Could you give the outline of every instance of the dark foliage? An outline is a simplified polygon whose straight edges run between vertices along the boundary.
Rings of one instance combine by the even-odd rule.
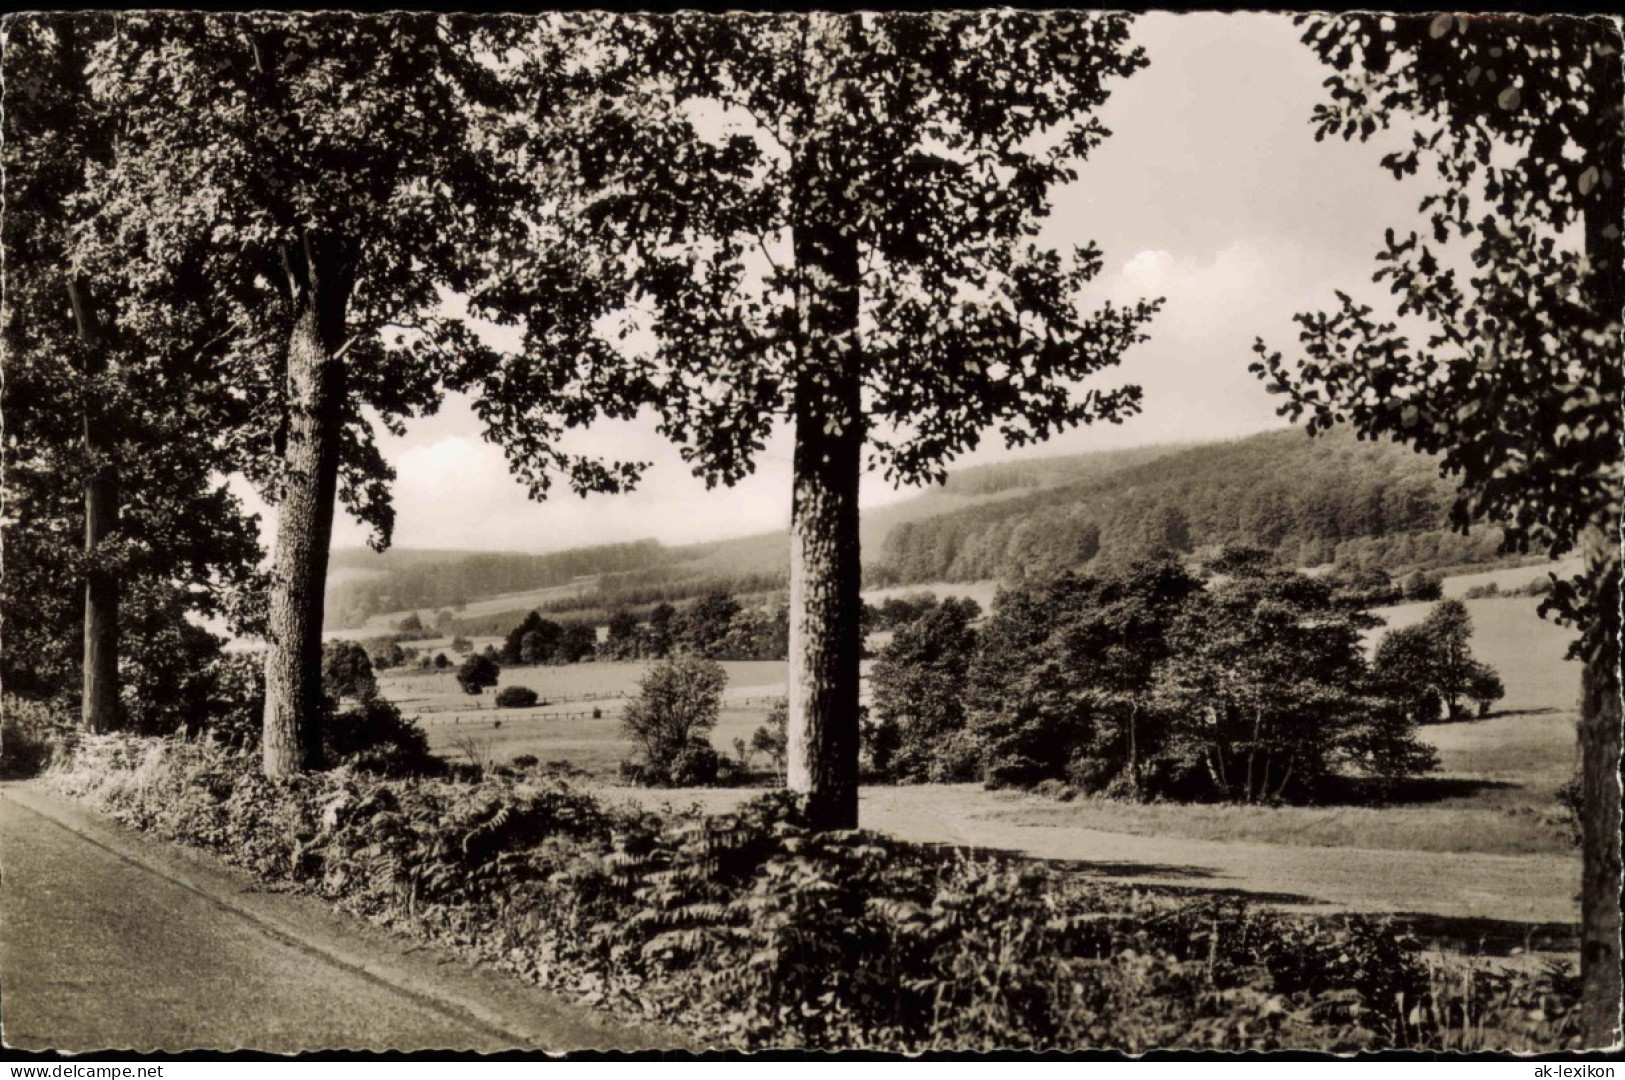
[[[539,700],[539,696],[536,691],[527,687],[515,685],[501,687],[495,696],[494,703],[498,708],[526,708],[536,706]]]
[[[472,654],[459,666],[456,677],[461,688],[469,695],[479,695],[483,690],[496,684],[500,675],[500,667],[496,660],[485,654]]]
[[[977,638],[971,626],[982,614],[974,600],[951,599],[916,606],[914,618],[898,626],[890,642],[884,647],[870,673],[876,723],[869,736],[871,774],[904,781],[959,780],[971,777],[944,775],[936,747],[965,728],[965,683],[976,650]]]
[[[445,772],[444,762],[430,753],[426,737],[419,725],[403,717],[395,704],[373,696],[351,708],[337,711],[326,720],[323,729],[323,759],[330,766],[347,766],[385,776],[430,776]]]
[[[326,643],[323,648],[322,680],[324,693],[333,699],[348,698],[368,701],[377,695],[377,684],[371,659],[363,645],[350,641],[340,640]]]
[[[217,851],[269,881],[311,893],[620,1015],[675,1024],[707,1044],[754,1048],[929,1050],[1041,1049],[1373,1050],[1389,1048],[1550,1050],[1575,1045],[1574,978],[1562,969],[1530,973],[1438,964],[1415,941],[1372,919],[1287,917],[1227,900],[1174,898],[1109,887],[1045,867],[906,844],[865,832],[809,834],[793,797],[766,795],[724,816],[663,815],[604,805],[531,767],[527,781],[381,780],[346,770],[271,783],[256,775],[252,757],[206,744],[150,743],[95,737],[57,783],[136,828]]]
[[[67,709],[7,694],[0,701],[0,779],[19,779],[37,775],[58,758],[70,751],[77,733],[75,718]]]
[[[1493,531],[1461,537],[1447,532],[1453,491],[1429,458],[1336,436],[1309,442],[1289,433],[1271,433],[1229,443],[1174,452],[1130,468],[897,526],[888,537],[867,579],[872,585],[1040,577],[1097,563],[1115,569],[1160,551],[1185,552],[1237,543],[1263,544],[1289,565],[1310,566],[1333,562],[1359,569],[1433,568],[1495,560],[1500,535]]]
[[[981,775],[993,785],[1029,785],[1046,778],[1067,779],[1088,790],[1102,790],[1115,783],[1127,793],[1139,793],[1148,776],[1168,764],[1158,760],[1168,743],[1167,719],[1149,701],[1159,664],[1172,654],[1172,625],[1197,595],[1201,584],[1173,557],[1137,563],[1118,575],[1099,577],[1064,574],[1050,582],[1002,590],[984,632],[970,678],[971,725]]]

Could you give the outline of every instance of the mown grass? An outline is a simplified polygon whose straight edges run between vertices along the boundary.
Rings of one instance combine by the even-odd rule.
[[[1441,770],[1394,789],[1381,805],[1255,806],[1224,804],[1131,803],[1082,798],[1066,803],[1028,796],[1001,817],[1024,826],[1084,828],[1137,835],[1285,845],[1510,855],[1574,853],[1569,828],[1556,797],[1557,789],[1572,775],[1576,752],[1573,714],[1554,712],[1505,715],[1423,728],[1423,737],[1440,751]]]
[[[1556,802],[1546,809],[1515,805],[1494,810],[1466,797],[1453,805],[1358,807],[1273,807],[1225,805],[1130,804],[1091,799],[1067,804],[1035,805],[1032,799],[1002,817],[1021,826],[1090,829],[1147,836],[1177,836],[1197,840],[1301,846],[1507,855],[1566,854],[1573,848]]]

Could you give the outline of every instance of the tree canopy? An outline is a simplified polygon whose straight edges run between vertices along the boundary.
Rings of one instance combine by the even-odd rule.
[[[1585,662],[1581,716],[1583,832],[1582,939],[1583,1012],[1590,1046],[1614,1045],[1619,1035],[1621,866],[1619,633],[1621,494],[1622,309],[1625,305],[1625,88],[1620,25],[1610,17],[1304,16],[1304,41],[1332,70],[1313,116],[1316,138],[1366,139],[1394,124],[1410,130],[1410,144],[1381,161],[1397,179],[1428,171],[1433,181],[1419,208],[1431,218],[1431,234],[1387,232],[1375,277],[1395,298],[1389,313],[1340,292],[1336,310],[1299,314],[1301,358],[1289,360],[1258,342],[1255,371],[1288,400],[1280,411],[1315,432],[1346,422],[1364,437],[1390,438],[1440,455],[1441,467],[1460,484],[1454,514],[1458,527],[1483,518],[1503,526],[1507,547],[1562,555],[1584,544],[1584,571],[1556,586],[1541,608],[1579,626],[1578,653]]]
[[[1077,295],[1103,264],[1093,245],[1064,255],[1035,243],[1053,188],[1076,178],[1078,165],[1108,132],[1092,114],[1107,99],[1110,83],[1145,66],[1144,54],[1128,45],[1128,18],[1064,13],[991,13],[615,16],[565,22],[565,48],[587,58],[566,77],[579,90],[539,102],[531,155],[540,187],[558,196],[560,212],[530,243],[522,270],[490,295],[512,310],[526,309],[530,337],[579,358],[590,379],[655,403],[663,431],[708,483],[733,482],[749,472],[777,422],[791,420],[796,441],[791,521],[790,778],[819,824],[855,824],[859,632],[857,486],[864,467],[905,483],[942,478],[947,461],[976,446],[988,427],[1014,447],[1091,420],[1119,420],[1139,407],[1136,387],[1079,390],[1078,383],[1115,365],[1157,309],[1154,302],[1081,313]]]
[[[116,696],[122,659],[124,720],[142,730],[173,730],[208,692],[203,674],[221,641],[190,619],[219,619],[240,633],[256,628],[262,584],[255,526],[219,478],[231,462],[219,434],[243,415],[216,370],[206,322],[185,294],[171,298],[176,317],[194,333],[152,342],[118,318],[135,294],[123,260],[97,256],[92,241],[106,223],[94,195],[100,177],[126,158],[125,117],[92,92],[89,59],[113,37],[113,15],[38,16],[9,22],[6,31],[5,175],[5,378],[0,400],[6,419],[6,571],[0,582],[7,642],[0,674],[9,691],[64,697],[79,670],[88,581],[106,581],[113,625],[107,690]],[[98,483],[107,527],[86,536],[90,491]]]

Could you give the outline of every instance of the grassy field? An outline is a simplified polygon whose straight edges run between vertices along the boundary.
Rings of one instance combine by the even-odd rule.
[[[1501,673],[1508,694],[1487,719],[1427,726],[1422,736],[1439,751],[1440,770],[1399,792],[1392,805],[1381,807],[1284,807],[1137,805],[1097,800],[1058,804],[1035,801],[1010,812],[1013,821],[1038,827],[1072,826],[1141,835],[1180,835],[1204,839],[1292,845],[1497,854],[1567,853],[1569,843],[1554,795],[1573,774],[1577,759],[1574,705],[1580,668],[1563,658],[1573,633],[1536,616],[1537,599],[1518,597],[1464,601],[1474,621],[1473,653]],[[1431,604],[1409,604],[1377,610],[1392,629],[1421,621]],[[1527,568],[1513,573],[1518,584],[1533,573]]]
[[[1443,583],[1444,596],[1460,597],[1469,589],[1494,583],[1501,590],[1517,589],[1539,580],[1543,581],[1552,573],[1557,573],[1560,577],[1574,575],[1581,568],[1581,560],[1577,555],[1562,560],[1483,571],[1468,572],[1446,577]]]
[[[398,669],[384,672],[380,677],[380,690],[426,730],[432,749],[450,759],[504,762],[519,754],[533,754],[543,761],[566,761],[594,777],[609,780],[617,776],[619,762],[631,755],[631,743],[620,733],[620,714],[652,664],[649,660],[510,668],[503,671],[498,688],[513,685],[534,689],[546,704],[527,709],[496,709],[493,704],[494,690],[475,697],[462,692],[452,673]],[[722,665],[728,675],[723,711],[711,740],[720,751],[732,753],[734,739],[748,739],[765,717],[774,700],[785,693],[786,665],[783,661],[725,661]]]
[[[1239,891],[1285,906],[1395,912],[1426,926],[1435,938],[1468,949],[1569,951],[1579,864],[1554,794],[1574,773],[1577,666],[1563,658],[1573,634],[1536,616],[1537,598],[1515,597],[1465,601],[1474,623],[1473,651],[1502,674],[1508,694],[1488,718],[1428,726],[1422,734],[1439,751],[1440,770],[1403,790],[1386,806],[1259,807],[1126,804],[1086,798],[1067,803],[968,785],[865,788],[861,812],[865,825],[913,840],[1010,851],[1068,864],[1083,872],[1157,887]],[[530,710],[494,710],[489,692],[475,699],[461,693],[450,673],[386,672],[380,680],[385,693],[425,727],[433,748],[449,757],[503,762],[520,753],[573,764],[610,797],[724,810],[753,795],[753,789],[637,790],[618,786],[618,764],[632,749],[619,730],[619,714],[650,664],[635,662],[505,670],[501,683],[532,687],[550,704]],[[728,663],[728,699],[711,741],[726,754],[760,724],[772,699],[784,693],[785,665],[780,662]],[[970,595],[986,606],[994,589],[985,584],[920,586],[887,592]],[[1413,604],[1378,610],[1391,628],[1423,619],[1429,605]],[[1497,571],[1504,585],[1522,585],[1538,570]],[[1459,595],[1466,587],[1452,578],[1446,594]]]

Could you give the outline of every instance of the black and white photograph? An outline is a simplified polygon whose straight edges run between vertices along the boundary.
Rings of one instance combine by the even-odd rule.
[[[1597,14],[873,9],[779,11],[38,11],[0,20],[0,1041],[17,1062],[224,1054],[824,1055],[1275,1054],[1611,1058],[1621,1049],[1621,518],[1625,471],[1625,23]]]

